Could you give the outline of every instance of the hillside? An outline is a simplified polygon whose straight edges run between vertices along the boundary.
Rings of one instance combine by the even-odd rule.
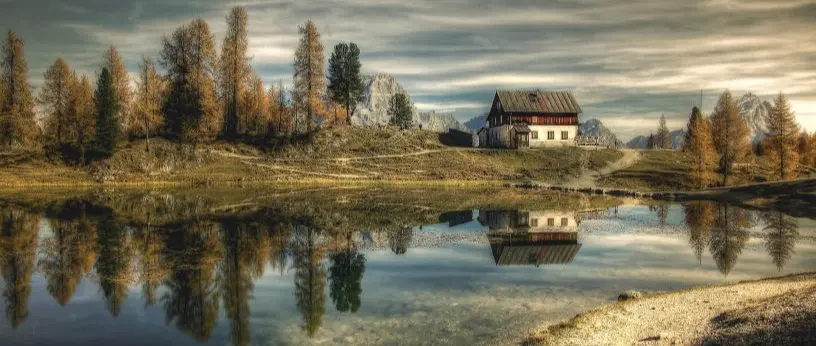
[[[122,144],[112,157],[81,169],[67,167],[33,154],[26,160],[9,159],[0,172],[0,186],[20,186],[80,182],[90,184],[98,181],[130,184],[153,183],[204,185],[286,182],[348,181],[376,181],[392,183],[415,181],[449,184],[461,182],[482,182],[499,183],[503,181],[534,180],[552,183],[564,182],[582,174],[582,167],[598,169],[621,157],[621,152],[609,150],[585,151],[575,148],[561,148],[526,150],[525,151],[451,147],[443,145],[444,135],[428,131],[401,132],[391,128],[367,127],[339,127],[319,131],[309,137],[268,146],[265,151],[249,145],[220,142],[195,146],[170,142],[162,139],[151,140],[151,154],[147,154],[144,141],[138,141]],[[60,176],[52,176],[49,172],[57,172]]]

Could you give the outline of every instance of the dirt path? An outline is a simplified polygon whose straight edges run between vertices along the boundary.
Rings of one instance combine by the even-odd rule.
[[[506,149],[483,148],[453,147],[452,148],[436,149],[424,149],[414,152],[398,154],[390,154],[363,156],[344,157],[334,158],[310,158],[288,159],[284,158],[268,159],[268,161],[288,161],[292,162],[303,161],[325,161],[342,162],[377,159],[398,158],[425,155],[443,152],[481,151],[495,151],[504,150]],[[241,159],[244,160],[260,160],[265,158],[258,156],[252,156],[244,155],[222,151],[212,151],[212,153],[221,156]]]
[[[639,161],[641,157],[640,152],[635,150],[621,150],[623,157],[601,169],[596,171],[586,171],[580,176],[571,180],[563,185],[566,187],[577,188],[596,188],[598,180],[605,175],[611,174],[616,171],[630,167]]]
[[[810,325],[816,317],[814,313],[816,309],[816,274],[811,273],[774,279],[754,281],[731,285],[702,287],[609,305],[578,316],[567,322],[541,330],[528,340],[527,344],[556,345],[620,345],[717,344],[725,339],[727,344],[760,344],[793,345],[816,341],[816,333]]]

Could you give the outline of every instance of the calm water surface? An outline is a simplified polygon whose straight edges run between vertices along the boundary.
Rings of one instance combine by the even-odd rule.
[[[816,269],[816,224],[810,220],[710,203],[617,206],[612,208],[544,208],[533,205],[522,208],[423,208],[411,200],[412,208],[343,208],[345,201],[338,199],[336,205],[314,204],[302,200],[288,204],[284,196],[274,205],[216,207],[196,205],[195,198],[175,199],[170,195],[150,195],[113,207],[102,198],[76,199],[46,204],[0,202],[0,249],[3,313],[0,317],[0,345],[91,345],[232,344],[238,345],[337,344],[490,344],[517,342],[533,328],[612,301],[621,290],[672,290],[703,284],[731,282]]]

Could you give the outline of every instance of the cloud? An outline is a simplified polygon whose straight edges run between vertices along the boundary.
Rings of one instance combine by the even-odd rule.
[[[595,0],[543,2],[512,0],[501,3],[485,0],[432,1],[364,0],[301,1],[271,0],[224,2],[212,0],[155,0],[104,2],[92,0],[62,1],[31,0],[5,4],[0,20],[26,38],[33,85],[41,84],[43,71],[60,55],[81,73],[94,74],[106,45],[115,44],[124,54],[127,67],[135,71],[140,55],[157,56],[162,36],[197,16],[209,22],[219,44],[223,38],[224,18],[231,5],[246,5],[249,15],[251,61],[266,83],[291,80],[291,59],[298,41],[297,26],[311,18],[320,28],[327,57],[336,43],[350,40],[361,46],[364,73],[385,72],[394,74],[420,106],[455,109],[461,121],[485,112],[496,88],[536,88],[574,91],[585,112],[582,118],[599,117],[624,139],[645,132],[650,119],[665,113],[671,126],[681,127],[700,90],[704,90],[703,111],[710,112],[718,94],[726,87],[736,94],[750,91],[768,100],[779,91],[788,93],[803,126],[816,131],[816,87],[812,82],[816,74],[816,46],[809,44],[816,37],[816,5],[813,1],[705,0],[662,2],[651,1]]]

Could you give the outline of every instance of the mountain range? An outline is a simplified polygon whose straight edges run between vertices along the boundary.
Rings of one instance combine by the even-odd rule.
[[[356,111],[351,120],[353,125],[361,126],[384,125],[390,121],[388,110],[391,98],[398,93],[407,94],[410,101],[410,96],[392,75],[384,73],[380,73],[372,75],[363,76],[364,87],[364,100],[358,106]],[[453,113],[445,113],[433,111],[420,112],[413,106],[413,117],[414,123],[420,125],[422,129],[437,132],[445,132],[451,128],[469,132],[469,128],[456,120]]]
[[[670,132],[670,135],[673,149],[680,149],[684,144],[686,131],[682,129]],[[636,149],[646,149],[648,142],[648,136],[638,136],[626,143],[626,147]]]
[[[616,136],[612,131],[605,127],[601,121],[593,118],[586,121],[580,124],[579,128],[579,132],[583,135],[594,136],[599,136],[603,142],[610,143],[615,143],[619,147],[624,145]]]

